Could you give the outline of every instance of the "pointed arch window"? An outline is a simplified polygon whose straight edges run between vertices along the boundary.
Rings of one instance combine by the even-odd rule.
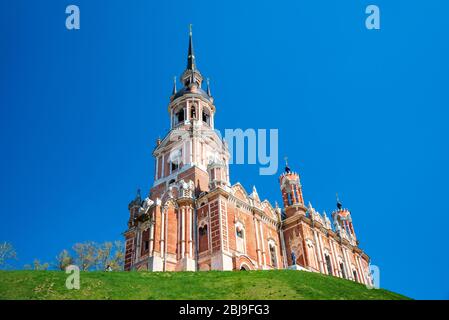
[[[245,231],[244,227],[242,223],[238,222],[236,225],[236,248],[238,252],[242,253],[246,253],[245,236]]]
[[[342,276],[344,279],[348,279],[347,278],[344,265],[343,262],[340,262],[340,268]]]
[[[184,122],[185,120],[185,113],[184,108],[181,108],[175,113],[174,118],[174,124],[175,126],[179,124]]]
[[[276,250],[276,244],[273,239],[269,241],[269,245],[270,261],[273,268],[278,268],[278,264]]]
[[[332,265],[330,257],[328,254],[325,254],[325,259],[327,270],[329,275],[332,275],[333,273],[332,269]]]
[[[202,121],[206,123],[206,124],[210,126],[210,114],[208,109],[204,108],[203,107],[202,117]]]
[[[209,241],[208,230],[208,226],[206,223],[205,225],[201,226],[198,231],[199,233],[199,247],[198,249],[200,253],[208,250],[209,248]]]
[[[197,104],[192,104],[191,106],[190,115],[190,119],[192,120],[196,120],[197,118]]]

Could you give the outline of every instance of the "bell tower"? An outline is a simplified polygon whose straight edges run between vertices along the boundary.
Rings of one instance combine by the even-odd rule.
[[[220,163],[220,168],[211,172],[220,174],[220,184],[229,185],[229,153],[226,145],[214,129],[214,124],[216,107],[211,93],[209,80],[206,82],[207,88],[203,90],[203,77],[197,66],[197,62],[194,50],[192,29],[190,25],[186,68],[180,78],[182,86],[178,91],[176,78],[175,78],[168,108],[170,123],[170,129],[165,138],[158,142],[153,154],[156,160],[155,179],[151,193],[151,198],[160,197],[168,190],[169,185],[182,179],[194,182],[196,195],[204,191],[209,191],[211,170],[207,167],[212,163]]]
[[[339,199],[337,193],[337,210],[333,211],[332,216],[335,231],[343,238],[356,245],[357,241],[352,221],[351,213],[349,209],[343,208],[342,204]]]
[[[302,191],[302,187],[300,181],[300,176],[298,173],[291,171],[286,158],[286,163],[285,172],[281,175],[279,179],[280,185],[286,216],[287,218],[296,214],[305,214],[307,209],[304,205],[304,201]]]

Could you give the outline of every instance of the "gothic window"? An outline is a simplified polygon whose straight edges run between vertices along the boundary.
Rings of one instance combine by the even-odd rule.
[[[271,265],[275,268],[277,268],[278,267],[277,262],[276,250],[275,245],[274,243],[270,243],[269,246],[270,255],[271,259]]]
[[[199,252],[203,252],[208,250],[208,227],[209,226],[205,225],[199,228]]]
[[[181,150],[177,150],[170,153],[170,171],[171,173],[179,169],[180,167],[181,162],[182,158],[182,154]]]
[[[291,195],[290,193],[287,193],[287,197],[288,205],[291,205],[292,204]]]
[[[195,104],[194,103],[191,107],[191,113],[190,118],[192,119],[196,119],[197,117],[197,105]]]
[[[142,231],[142,240],[141,255],[145,254],[149,249],[149,229]]]
[[[311,242],[308,242],[307,245],[310,259],[311,259],[310,263],[312,267],[318,270],[319,268],[317,259],[314,246]]]
[[[296,203],[299,203],[298,195],[297,192],[293,192],[294,194]]]
[[[328,273],[330,275],[334,274],[332,272],[332,267],[331,260],[329,255],[325,255],[325,259]]]
[[[180,109],[176,114],[176,119],[178,124],[179,123],[183,122],[185,117],[184,113],[184,109]]]
[[[178,163],[174,162],[171,162],[171,171],[173,172],[177,170],[178,170],[179,166]]]
[[[344,265],[341,261],[340,263],[340,267],[342,275],[342,276],[345,280],[347,278],[346,275]]]
[[[237,251],[243,253],[245,253],[245,231],[242,224],[240,223],[239,222],[236,226],[236,241]]]
[[[202,121],[209,125],[210,125],[210,117],[209,113],[205,110],[203,110],[202,117]]]
[[[358,279],[356,270],[353,270],[353,275],[354,281],[356,281],[357,283]]]

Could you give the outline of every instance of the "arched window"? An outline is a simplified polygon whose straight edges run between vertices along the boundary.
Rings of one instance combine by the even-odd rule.
[[[180,123],[184,122],[185,117],[184,110],[182,107],[175,115],[175,125],[179,124]]]
[[[307,245],[310,261],[311,259],[310,264],[314,269],[318,270],[319,268],[316,254],[315,249],[313,243],[309,240],[307,241]]]
[[[148,252],[149,248],[149,229],[147,229],[142,232],[142,240],[141,255],[143,255]]]
[[[208,240],[208,228],[207,224],[199,228],[199,251],[200,253],[208,250],[209,249]]]
[[[245,240],[245,231],[243,226],[239,221],[236,225],[236,248],[238,252],[244,253],[246,252]]]
[[[353,277],[354,281],[358,282],[357,272],[354,268],[353,270]]]
[[[190,119],[194,120],[197,119],[197,106],[196,104],[192,104],[191,106],[191,110]]]
[[[179,148],[179,150],[175,150],[170,153],[170,173],[177,171],[181,166],[182,158],[182,152]]]
[[[295,201],[297,203],[299,203],[298,193],[294,191],[292,191],[294,195]]]
[[[210,116],[209,111],[205,108],[203,108],[202,117],[202,121],[206,123],[208,125],[210,125]]]
[[[327,268],[328,274],[331,275],[333,274],[332,270],[332,266],[330,256],[327,254],[325,254],[325,260]]]
[[[287,193],[287,204],[290,205],[292,204],[292,200],[291,195],[290,193]]]
[[[269,246],[270,258],[271,264],[273,268],[278,268],[277,258],[276,251],[276,247],[275,242],[271,240],[270,242],[269,240]]]
[[[345,280],[347,278],[346,275],[346,274],[343,262],[340,262],[340,268],[342,275],[342,276]]]

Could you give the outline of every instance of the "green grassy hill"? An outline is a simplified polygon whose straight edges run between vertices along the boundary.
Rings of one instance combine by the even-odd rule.
[[[300,299],[407,299],[407,297],[384,290],[369,290],[363,285],[337,278],[314,273],[285,270],[275,271],[205,272],[154,273],[148,272],[83,272],[80,277],[81,286],[80,290],[68,290],[65,286],[65,280],[67,275],[63,272],[51,271],[0,271],[0,299],[185,299],[189,300],[200,299],[281,299],[289,300]]]

